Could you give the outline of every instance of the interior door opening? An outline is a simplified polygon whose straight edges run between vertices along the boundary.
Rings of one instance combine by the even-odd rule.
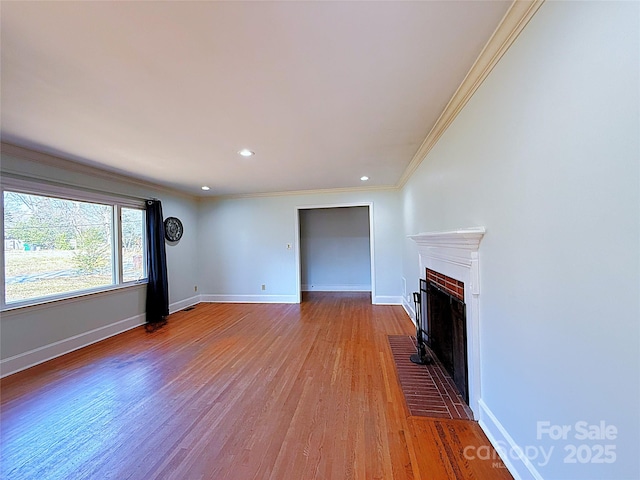
[[[371,205],[367,204],[298,208],[298,256],[299,278],[298,289],[301,302],[307,292],[335,292],[368,293],[374,300],[374,279]]]

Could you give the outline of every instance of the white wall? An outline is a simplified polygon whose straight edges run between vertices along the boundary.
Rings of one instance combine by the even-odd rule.
[[[529,469],[512,459],[515,474],[527,479],[537,474],[546,479],[640,479],[639,458],[640,308],[639,79],[639,4],[635,2],[546,2],[402,190],[405,235],[483,225],[488,230],[480,246],[480,309],[483,422],[490,436],[533,451],[554,448],[549,465],[541,466],[536,458]],[[614,463],[576,464],[564,463],[567,445],[583,445],[593,454],[597,445],[612,445],[617,456]],[[576,440],[575,423],[581,421],[614,425],[619,431],[615,440]],[[417,284],[418,262],[416,247],[408,239],[404,242],[403,273],[409,284]],[[537,438],[538,421],[573,427],[566,440],[551,440],[547,435]]]
[[[4,375],[122,331],[144,323],[146,286],[134,286],[111,292],[102,293],[38,306],[3,312],[1,320],[0,351],[1,356],[0,373]],[[117,195],[134,196],[138,198],[159,198],[163,204],[163,215],[179,217],[184,225],[184,234],[180,242],[173,245],[167,244],[167,256],[170,310],[174,311],[197,301],[193,288],[197,283],[197,257],[198,245],[197,200],[186,196],[91,174],[91,169],[74,169],[73,164],[44,155],[23,151],[24,155],[6,153],[7,148],[2,151],[2,174],[16,174],[38,180],[54,181],[87,189],[99,190]]]
[[[398,192],[394,190],[373,190],[346,193],[333,193],[267,196],[263,197],[209,199],[201,201],[199,215],[201,286],[204,300],[215,301],[266,301],[295,302],[299,293],[298,286],[299,273],[296,258],[298,253],[295,248],[286,250],[287,243],[297,246],[298,228],[297,224],[298,208],[319,207],[372,202],[375,246],[374,256],[376,303],[399,303],[401,294],[400,275],[402,240],[398,234],[402,227],[400,218],[397,214],[400,208]],[[266,284],[266,291],[261,291],[261,284]]]
[[[371,291],[371,273],[369,207],[348,207],[346,208],[325,208],[300,210],[300,247],[302,291]]]

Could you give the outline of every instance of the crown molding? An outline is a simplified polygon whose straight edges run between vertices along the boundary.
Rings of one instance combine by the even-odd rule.
[[[268,197],[291,196],[326,194],[356,193],[365,192],[390,191],[397,191],[399,186],[393,185],[382,185],[380,186],[358,187],[346,187],[322,189],[299,190],[293,191],[268,192],[239,194],[217,195],[213,195],[206,197],[198,197],[202,200],[210,199],[215,200],[240,199],[245,198],[263,198]]]
[[[332,194],[383,191],[395,191],[399,188],[394,185],[389,185],[358,187],[347,187],[289,191],[220,195],[192,194],[173,188],[88,165],[58,156],[5,142],[0,142],[0,152],[4,155],[74,172],[130,185],[154,190],[167,192],[194,200],[218,200],[225,199],[258,198],[323,194]],[[2,173],[21,178],[28,178],[23,171],[15,171],[2,165]],[[29,179],[51,182],[51,179],[29,174]]]
[[[402,188],[467,103],[495,66],[519,35],[544,2],[544,0],[514,0],[514,1],[467,74],[407,167],[397,183],[397,188]]]
[[[2,153],[27,160],[84,174],[141,187],[168,192],[192,199],[222,199],[259,198],[279,196],[293,196],[319,194],[331,194],[398,190],[403,187],[463,108],[544,2],[544,0],[514,0],[505,15],[431,130],[396,184],[370,187],[351,187],[309,190],[220,195],[191,194],[178,189],[91,166],[54,155],[37,151],[6,142],[1,143]],[[3,168],[6,173],[22,174]]]
[[[169,193],[191,199],[197,199],[198,197],[177,189],[147,181],[77,162],[58,156],[5,142],[0,142],[0,154],[44,165],[86,175],[133,186],[146,188],[151,190],[168,192]],[[22,178],[27,176],[23,171],[15,171],[2,164],[2,173],[10,174]],[[39,175],[28,174],[29,179],[40,180],[51,182],[51,179],[38,176]],[[65,182],[63,183],[72,186],[83,186]]]

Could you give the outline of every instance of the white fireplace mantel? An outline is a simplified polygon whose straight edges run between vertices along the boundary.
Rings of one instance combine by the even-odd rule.
[[[427,232],[409,236],[412,239],[417,243],[426,246],[453,245],[457,248],[464,248],[470,250],[477,250],[480,242],[486,231],[484,227],[473,227],[471,228],[461,229],[457,230],[440,232]]]
[[[458,262],[469,264],[478,250],[480,242],[486,231],[484,227],[475,227],[471,228],[441,232],[428,232],[409,236],[418,246],[420,255],[434,255],[442,258],[442,260],[456,263]]]
[[[480,376],[481,370],[479,300],[480,291],[479,276],[479,259],[478,252],[480,243],[486,231],[483,226],[457,230],[441,232],[428,232],[409,236],[418,246],[420,274],[425,276],[425,269],[428,268],[463,282],[465,286],[464,291],[464,299],[466,306],[468,368],[469,392],[469,404],[477,419],[479,415],[479,401],[481,397],[481,385]]]

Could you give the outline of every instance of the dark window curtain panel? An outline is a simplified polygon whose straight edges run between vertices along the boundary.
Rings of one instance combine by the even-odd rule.
[[[169,314],[168,301],[168,288],[164,226],[161,201],[157,200],[147,200],[146,205],[146,228],[148,259],[148,279],[146,303],[146,327],[148,331],[153,331],[165,325]]]

